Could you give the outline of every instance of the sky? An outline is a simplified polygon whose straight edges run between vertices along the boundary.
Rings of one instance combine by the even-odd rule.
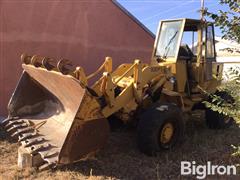
[[[160,20],[164,19],[187,18],[200,19],[200,13],[198,12],[199,8],[200,10],[201,0],[116,0],[132,14],[141,22],[155,34],[156,33],[158,24]],[[227,7],[220,5],[218,0],[205,0],[205,7],[211,12],[216,12],[220,9],[225,10],[227,10]],[[221,36],[221,31],[217,28],[215,28],[215,32],[216,36]]]

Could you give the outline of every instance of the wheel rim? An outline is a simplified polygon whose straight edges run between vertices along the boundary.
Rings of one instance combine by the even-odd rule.
[[[163,127],[161,132],[160,135],[160,142],[164,144],[169,143],[171,140],[173,136],[174,130],[174,128],[172,124],[170,123],[166,123]]]

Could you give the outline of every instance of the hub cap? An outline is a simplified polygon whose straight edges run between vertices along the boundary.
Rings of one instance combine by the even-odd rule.
[[[160,135],[160,142],[164,144],[169,143],[172,138],[174,130],[174,128],[172,124],[170,123],[166,123],[163,127],[161,132]]]

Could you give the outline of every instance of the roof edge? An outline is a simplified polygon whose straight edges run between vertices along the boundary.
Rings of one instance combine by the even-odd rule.
[[[142,23],[132,14],[124,7],[118,2],[116,1],[118,0],[111,0],[113,3],[115,5],[123,12],[129,17],[136,23],[145,31],[153,38],[155,39],[155,34],[152,32]]]
[[[225,39],[219,36],[215,36],[215,41],[221,42],[231,46],[234,46],[238,48],[240,47],[240,44],[233,40],[231,40]]]

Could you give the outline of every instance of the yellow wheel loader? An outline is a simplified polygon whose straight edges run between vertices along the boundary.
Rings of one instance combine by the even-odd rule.
[[[8,118],[1,123],[10,134],[18,140],[21,146],[31,158],[30,165],[41,169],[75,162],[92,156],[103,146],[107,139],[110,131],[109,124],[109,118],[115,117],[125,123],[136,122],[138,135],[137,142],[140,149],[144,153],[152,155],[163,149],[171,148],[180,141],[183,134],[184,125],[181,113],[189,111],[196,107],[199,103],[208,98],[204,92],[215,92],[222,76],[223,64],[216,62],[216,54],[214,40],[214,25],[200,20],[186,19],[178,19],[174,20],[165,20],[160,22],[150,63],[146,65],[137,59],[131,64],[123,64],[112,71],[112,59],[107,56],[101,67],[94,73],[86,75],[82,67],[72,67],[70,61],[63,59],[57,62],[53,59],[36,55],[32,56],[24,54],[21,56],[23,73],[8,106],[9,113]],[[207,117],[209,123],[211,118],[215,117],[214,123],[210,123],[212,128],[227,126],[232,120],[224,116],[217,116],[215,112],[209,110]],[[104,74],[93,85],[89,85],[89,80],[101,72]]]

